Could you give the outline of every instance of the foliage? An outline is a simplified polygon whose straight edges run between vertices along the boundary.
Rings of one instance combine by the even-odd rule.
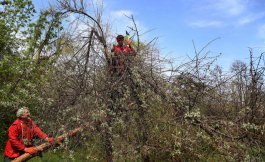
[[[41,62],[35,60],[32,56],[34,55],[33,51],[26,49],[39,49],[40,45],[36,46],[31,44],[30,41],[37,42],[37,38],[28,39],[28,35],[32,27],[37,25],[31,23],[32,17],[35,11],[32,2],[28,0],[15,0],[9,2],[9,4],[5,6],[4,10],[1,14],[0,25],[1,25],[0,32],[4,33],[0,40],[1,46],[0,53],[1,51],[0,64],[0,96],[1,118],[2,119],[0,132],[1,136],[1,149],[3,149],[7,135],[6,131],[15,118],[15,111],[21,106],[27,106],[32,109],[33,118],[37,109],[44,100],[41,96],[42,88],[45,84],[48,78],[50,72],[49,68],[50,62],[48,59]],[[54,33],[55,27],[59,28],[57,24],[51,25],[54,29],[51,33]],[[43,30],[42,27],[34,30],[37,32]],[[39,25],[44,22],[38,21]],[[49,45],[46,41],[44,44]],[[50,36],[47,41],[51,39]]]
[[[15,0],[11,1],[8,1],[8,4],[4,6],[4,10],[0,13],[0,31],[1,35],[0,42],[1,46],[0,47],[1,56],[0,59],[4,57],[2,56],[8,55],[17,54],[19,48],[23,47],[23,35],[26,30],[27,27],[30,23],[30,21],[35,11],[34,7],[31,1],[32,0]]]
[[[94,3],[86,4],[82,1],[72,0],[68,1],[58,0],[58,6],[42,11],[36,21],[29,24],[31,13],[27,10],[9,17],[10,24],[1,19],[1,33],[9,33],[0,41],[6,52],[0,60],[0,101],[1,113],[1,137],[5,136],[7,128],[14,119],[14,113],[17,107],[26,105],[30,107],[40,127],[50,135],[55,137],[65,132],[81,125],[85,127],[84,131],[75,138],[65,140],[63,144],[44,153],[44,159],[34,158],[30,161],[264,161],[264,134],[265,130],[264,115],[265,96],[264,87],[264,68],[260,62],[265,61],[262,53],[256,60],[250,50],[250,60],[249,64],[237,61],[233,64],[230,72],[225,74],[220,66],[215,66],[214,62],[218,57],[208,56],[209,52],[205,52],[206,46],[199,52],[195,48],[195,55],[186,63],[179,65],[173,66],[171,61],[160,57],[160,53],[153,42],[140,42],[140,34],[133,17],[129,17],[135,25],[128,28],[133,35],[132,44],[138,52],[125,58],[126,68],[122,73],[115,73],[111,71],[111,56],[112,38],[108,24],[104,24],[102,14]],[[17,28],[25,36],[17,38],[15,34],[6,32]],[[32,2],[26,1],[16,1],[18,8]],[[16,9],[8,10],[4,11],[12,13]],[[29,19],[22,22],[22,18]],[[174,68],[168,70],[169,65]],[[32,7],[27,8],[33,12]]]

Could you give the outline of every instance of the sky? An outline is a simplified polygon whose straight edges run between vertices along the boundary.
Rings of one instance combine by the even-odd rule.
[[[158,36],[157,46],[160,50],[162,55],[177,61],[185,60],[189,56],[194,56],[194,52],[193,41],[198,52],[208,43],[215,39],[205,50],[211,56],[221,55],[217,63],[227,70],[235,60],[240,60],[246,62],[249,60],[249,48],[252,48],[255,56],[259,55],[265,51],[265,0],[103,0],[104,11],[103,15],[105,19],[111,22],[113,33],[118,34],[125,34],[126,27],[131,25],[131,21],[125,15],[129,16],[133,15],[141,34],[146,33],[140,38],[144,41],[149,41]],[[32,1],[40,8],[44,6],[46,2],[39,0]]]

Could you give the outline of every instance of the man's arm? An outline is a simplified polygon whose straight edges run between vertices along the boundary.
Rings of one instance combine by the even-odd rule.
[[[135,49],[131,46],[131,41],[128,39],[126,42],[126,44],[129,49],[129,53],[133,54],[131,55],[136,55]]]
[[[48,137],[46,133],[45,133],[32,121],[33,126],[35,134],[41,139],[43,139],[48,142],[53,143],[54,142],[54,138],[50,137]]]
[[[34,131],[35,135],[37,135],[40,139],[44,139],[48,137],[46,133],[44,133],[32,120],[32,124]]]
[[[111,50],[111,52],[115,52],[115,46],[114,44]]]
[[[129,53],[134,56],[136,56],[136,52],[134,48],[129,44],[129,49],[130,49]]]

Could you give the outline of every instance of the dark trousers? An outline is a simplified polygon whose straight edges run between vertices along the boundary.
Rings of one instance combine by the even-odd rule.
[[[4,162],[10,162],[15,158],[10,158],[6,156],[4,156]]]

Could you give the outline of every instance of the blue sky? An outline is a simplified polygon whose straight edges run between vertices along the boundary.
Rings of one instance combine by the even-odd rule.
[[[111,22],[114,33],[119,34],[125,33],[126,27],[132,23],[123,15],[133,15],[142,34],[147,31],[152,30],[141,38],[146,41],[150,40],[155,37],[160,37],[157,45],[163,55],[172,58],[178,61],[185,59],[187,55],[194,56],[193,42],[194,41],[197,49],[200,49],[213,39],[219,38],[207,47],[205,52],[210,51],[210,55],[213,56],[223,53],[217,63],[229,70],[229,67],[234,60],[241,60],[247,62],[249,55],[249,47],[253,48],[255,55],[258,55],[265,50],[265,0],[103,0],[105,18]],[[44,2],[40,0],[34,0],[39,6],[43,6]]]

